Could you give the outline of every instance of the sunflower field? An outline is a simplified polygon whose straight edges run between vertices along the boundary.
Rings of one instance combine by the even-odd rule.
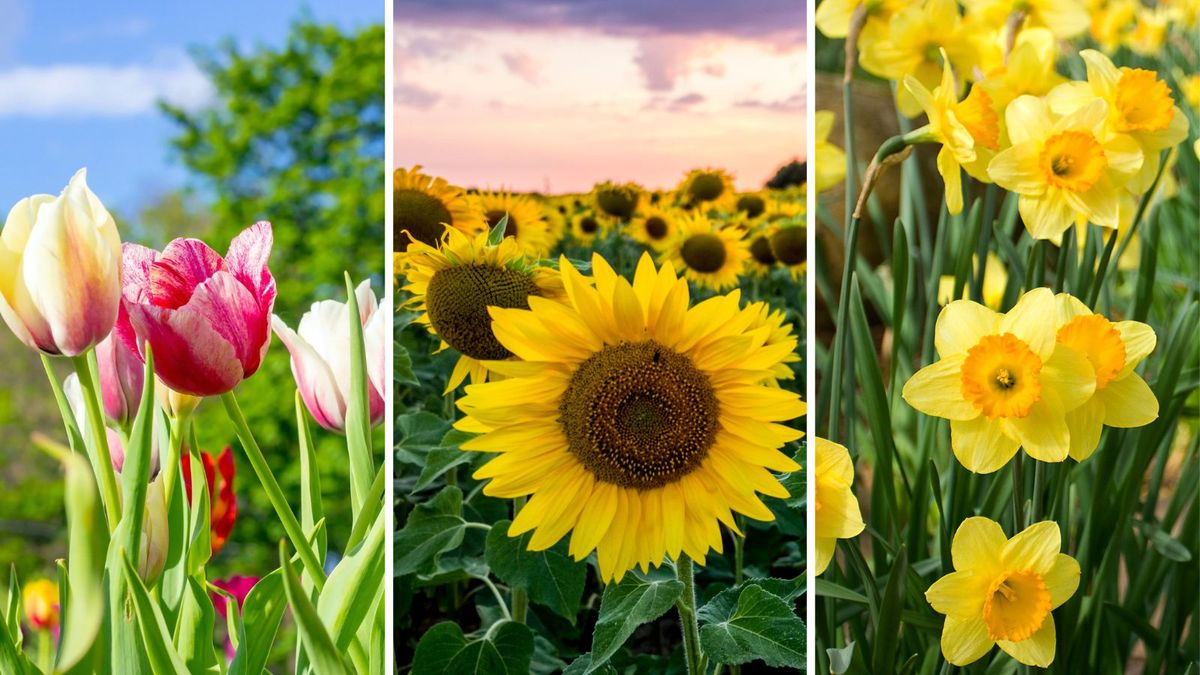
[[[1200,210],[1200,21],[1195,3],[1106,0],[925,0],[915,3],[824,1],[817,5],[818,121],[818,249],[813,273],[818,290],[816,493],[816,662],[821,673],[1196,673],[1200,659],[1197,557],[1200,551],[1198,396],[1200,385],[1200,245],[1196,236]]]
[[[468,191],[414,168],[394,171],[394,233],[397,294],[395,440],[394,636],[398,673],[634,673],[791,672],[805,668],[805,478],[802,474],[806,245],[804,185],[739,194],[726,171],[708,168],[691,171],[674,191],[649,191],[630,183],[603,182],[586,194],[548,195]]]

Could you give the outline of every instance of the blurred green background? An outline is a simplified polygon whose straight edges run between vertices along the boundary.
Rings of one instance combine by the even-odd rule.
[[[159,248],[179,235],[203,239],[222,254],[233,236],[257,220],[271,220],[276,244],[269,264],[279,286],[275,312],[294,328],[311,303],[326,297],[344,301],[343,269],[357,281],[367,278],[382,297],[384,260],[384,211],[385,37],[382,23],[353,29],[318,22],[306,14],[293,22],[285,42],[246,48],[231,39],[194,49],[191,56],[214,90],[208,106],[186,110],[159,103],[160,114],[174,127],[169,154],[187,173],[186,188],[155,195],[137,209],[113,209],[123,240]],[[39,358],[4,328],[0,332],[0,361],[6,369],[0,385],[0,568],[14,566],[22,581],[53,574],[54,560],[67,552],[59,466],[33,449],[29,436],[37,430],[62,439],[62,425]],[[277,565],[277,543],[284,534],[219,405],[207,400],[199,409],[196,426],[201,449],[214,453],[234,444],[239,515],[229,541],[210,566],[210,577],[265,574]],[[287,349],[275,338],[261,370],[235,392],[285,494],[298,509],[299,479],[293,406],[294,386]],[[314,426],[331,556],[337,555],[350,533],[349,493],[344,439]],[[382,428],[376,438],[377,467],[382,460]],[[55,375],[60,381],[69,370],[63,361]]]

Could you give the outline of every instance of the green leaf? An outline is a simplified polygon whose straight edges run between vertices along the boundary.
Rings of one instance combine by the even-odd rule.
[[[905,579],[908,572],[907,550],[905,545],[901,545],[892,566],[880,606],[879,615],[876,619],[876,627],[872,653],[872,671],[877,673],[891,671],[896,667],[895,658],[899,637],[905,590]]]
[[[741,585],[721,592],[699,610],[697,615],[700,622],[700,641],[703,650],[714,662],[731,665],[760,660],[773,667],[787,667],[803,669],[806,664],[806,631],[804,622],[795,612],[794,605],[765,590],[755,582],[746,582]]]
[[[515,538],[506,535],[511,522],[506,520],[494,523],[486,539],[485,553],[487,564],[498,578],[513,587],[527,589],[531,600],[550,608],[573,623],[578,612],[586,578],[586,565],[571,560],[566,553],[566,542],[562,542],[546,551],[530,551],[527,546],[532,537],[532,531]]]
[[[598,669],[591,669],[592,660],[591,653],[582,655],[577,658],[562,671],[562,675],[584,675],[590,672],[600,673],[602,675],[618,675],[618,671],[612,666],[608,664],[604,664]]]
[[[201,576],[189,578],[178,616],[174,633],[174,646],[191,673],[204,672],[217,664],[217,658],[212,638],[215,621],[215,613],[211,598],[207,591],[207,585]]]
[[[304,532],[312,532],[317,522],[325,517],[321,492],[320,474],[317,470],[317,459],[308,422],[306,409],[298,389],[294,397],[294,404],[300,451],[300,462],[301,504],[300,523]],[[319,560],[325,560],[327,553],[327,536],[323,530],[316,542],[314,549]],[[305,576],[305,587],[309,588],[312,582]]]
[[[428,675],[528,675],[533,651],[533,634],[527,626],[507,620],[503,620],[493,625],[481,639],[468,640],[458,625],[452,622],[443,622],[434,626],[423,635],[416,648],[413,663],[413,672]]]
[[[359,628],[369,614],[372,607],[385,591],[383,586],[384,568],[384,519],[377,516],[365,540],[342,560],[329,577],[317,603],[317,611],[323,623],[331,632],[334,643],[339,650],[346,651]]]
[[[7,626],[8,634],[19,651],[22,644],[23,638],[20,621],[21,621],[22,605],[21,588],[15,562],[10,569],[9,585],[4,620]]]
[[[830,661],[830,672],[834,675],[842,675],[848,671],[852,664],[856,643],[852,641],[842,648],[827,648],[826,651]]]
[[[669,571],[660,568],[643,577],[631,572],[621,582],[608,585],[604,591],[592,643],[592,662],[584,674],[597,671],[614,655],[640,625],[657,619],[672,608],[683,592],[684,586]]]
[[[279,548],[280,567],[283,573],[284,590],[295,620],[300,640],[310,661],[316,672],[332,675],[351,672],[342,655],[333,641],[304,590],[287,554],[286,542],[281,540]]]
[[[18,675],[23,675],[33,670],[32,666],[15,642],[7,622],[0,622],[0,672]]]
[[[350,392],[348,396],[345,429],[349,459],[350,489],[353,516],[356,520],[370,489],[375,472],[373,463],[369,400],[364,337],[359,305],[351,277],[347,271],[344,275],[347,297],[347,320],[349,324],[350,348]]]
[[[1153,528],[1150,532],[1150,541],[1154,549],[1166,559],[1176,562],[1185,563],[1192,561],[1192,554],[1190,550],[1175,538],[1160,528]]]
[[[509,216],[506,212],[497,223],[489,230],[488,243],[491,246],[497,246],[502,242],[505,236],[505,232],[509,221]]]
[[[419,386],[420,384],[413,371],[412,360],[408,350],[398,342],[394,342],[393,355],[393,369],[394,383]]]
[[[262,673],[272,649],[281,620],[287,605],[283,584],[283,570],[276,569],[258,581],[247,595],[242,607],[242,617],[238,648],[230,668],[230,675],[258,675]]]
[[[439,446],[430,450],[425,457],[421,472],[412,490],[414,493],[424,489],[450,469],[457,466],[470,463],[479,456],[475,453],[461,451],[460,444],[475,436],[455,429],[450,429],[442,438]]]
[[[155,601],[151,598],[136,569],[130,561],[128,555],[121,555],[125,578],[132,600],[142,641],[142,647],[155,673],[179,673],[188,672],[187,666],[174,648],[163,617]]]
[[[426,503],[417,505],[410,514],[403,529],[396,533],[394,541],[394,575],[398,576],[407,574],[432,572],[439,556],[443,553],[458,547],[462,541],[466,523],[462,517],[462,492],[457,486],[447,486]]]
[[[866,605],[870,602],[866,596],[824,579],[817,578],[814,588],[817,596],[837,598]]]

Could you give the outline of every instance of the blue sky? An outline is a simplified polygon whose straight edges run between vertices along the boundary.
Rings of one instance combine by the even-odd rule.
[[[156,195],[187,183],[187,173],[168,148],[175,128],[157,111],[154,101],[164,98],[186,107],[202,107],[212,94],[202,74],[193,65],[187,49],[194,46],[210,46],[229,36],[243,46],[283,44],[290,25],[305,6],[315,19],[352,29],[385,21],[385,0],[309,0],[305,3],[270,0],[190,3],[137,1],[83,3],[60,0],[0,0],[0,218],[21,198],[35,193],[58,193],[78,167],[88,166],[90,185],[109,207],[127,216]]]

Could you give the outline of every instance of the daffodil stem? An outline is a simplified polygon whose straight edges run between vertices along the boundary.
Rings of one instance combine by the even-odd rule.
[[[1044,480],[1045,463],[1040,461],[1034,461],[1034,478],[1030,522],[1035,523],[1041,521]]]
[[[1098,301],[1103,284],[1115,247],[1119,234],[1118,230],[1113,230],[1109,236],[1108,240],[1098,265],[1096,275],[1093,280],[1089,294],[1087,303],[1088,307],[1094,310]]]
[[[512,617],[514,621],[524,624],[527,620],[528,606],[528,595],[526,589],[522,588],[513,587],[512,592]],[[515,520],[520,511],[524,507],[526,500],[524,497],[517,497],[513,503],[513,518]]]
[[[92,439],[92,446],[95,453],[95,467],[97,471],[110,533],[114,531],[120,516],[120,499],[108,444],[105,424],[100,405],[100,394],[89,354],[93,353],[90,349],[87,354],[71,358],[82,389],[88,422],[88,429]]]
[[[1023,456],[1021,452],[1018,452],[1014,459],[1012,476],[1013,480],[1012,494],[1013,500],[1014,526],[1014,532],[1019,532],[1025,528],[1024,517],[1024,485]]]
[[[276,512],[290,541],[300,557],[305,569],[309,573],[318,592],[322,591],[326,578],[323,568],[312,549],[296,517],[271,471],[232,391],[221,395],[222,402],[248,459]]]
[[[696,600],[694,582],[694,564],[686,553],[680,555],[675,564],[676,577],[683,585],[683,591],[676,604],[680,617],[685,657],[685,661],[689,675],[703,675],[702,660],[702,655],[700,647],[698,622],[696,612]]]

